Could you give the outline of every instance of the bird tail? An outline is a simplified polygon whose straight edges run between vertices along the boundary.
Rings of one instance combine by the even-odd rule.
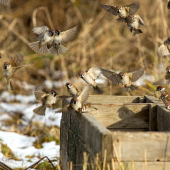
[[[133,36],[135,36],[137,34],[143,33],[142,30],[138,29],[135,29],[133,32]]]
[[[45,107],[42,105],[32,111],[34,112],[34,113],[38,115],[45,115],[45,113],[46,107]]]
[[[11,80],[7,80],[7,85],[6,90],[11,91],[13,92],[14,90],[14,88],[13,88]]]
[[[29,43],[30,48],[35,52],[43,55],[48,54],[48,50],[47,45],[45,45],[41,46],[39,41],[37,41],[35,42]]]
[[[65,53],[68,49],[65,47],[61,45],[56,45],[56,47],[53,46],[48,50],[51,55],[57,55]]]
[[[94,93],[98,94],[102,94],[103,92],[102,88],[101,90],[97,85],[95,87],[93,86]]]
[[[128,86],[126,86],[125,84],[124,89],[125,92],[129,92],[137,89],[139,87],[135,85],[130,84],[132,85]]]

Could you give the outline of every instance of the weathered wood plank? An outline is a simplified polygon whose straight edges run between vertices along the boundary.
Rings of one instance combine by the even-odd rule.
[[[170,161],[170,151],[169,153],[170,147],[170,133],[156,132],[137,132],[139,133],[133,132],[112,132],[113,138],[113,143],[115,147],[117,152],[119,152],[120,147],[121,149],[121,160],[126,161],[132,161],[130,160],[137,161],[143,161],[145,160],[144,155],[146,151],[146,160],[149,161],[153,162],[156,161]],[[116,157],[116,155],[113,156]]]
[[[157,104],[149,104],[149,131],[157,131]]]
[[[134,106],[136,105],[118,106],[110,106],[98,105],[94,105],[95,108],[97,108],[92,110],[91,109],[90,114],[96,119],[103,125],[107,128],[147,128],[148,130],[149,126],[149,106],[147,105],[142,105]]]
[[[158,105],[157,108],[157,125],[158,131],[170,131],[170,111],[166,109],[164,104],[160,105]]]

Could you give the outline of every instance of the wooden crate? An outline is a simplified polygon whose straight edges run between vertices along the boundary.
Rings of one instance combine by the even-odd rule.
[[[60,156],[62,170],[68,169],[68,163],[73,162],[73,169],[75,170],[83,169],[82,165],[83,163],[83,152],[87,152],[89,164],[98,153],[101,160],[103,160],[105,151],[107,151],[106,163],[110,165],[112,164],[111,160],[114,160],[114,165],[116,170],[120,169],[120,163],[125,165],[126,169],[143,170],[143,169],[152,170],[170,170],[170,148],[169,139],[170,133],[165,131],[170,131],[170,113],[159,100],[152,96],[115,96],[99,95],[97,96],[93,95],[88,98],[88,103],[95,103],[94,108],[88,113],[83,113],[79,115],[75,114],[75,111],[63,113],[61,121],[60,136],[61,140],[60,147],[61,158]],[[63,106],[69,103],[69,100],[63,100]],[[162,131],[164,132],[157,132]]]

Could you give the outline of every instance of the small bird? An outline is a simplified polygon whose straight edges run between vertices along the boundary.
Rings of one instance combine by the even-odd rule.
[[[79,73],[79,77],[83,79],[85,82],[93,87],[94,93],[98,94],[102,94],[103,92],[103,90],[98,87],[95,81],[96,78],[100,75],[101,71],[100,72],[100,67],[93,67],[88,70],[84,72],[81,72]]]
[[[169,102],[165,104],[166,109],[170,110],[170,102]]]
[[[165,85],[170,84],[170,67],[169,65],[166,69],[166,73],[163,79],[161,79],[153,83],[155,85]]]
[[[167,5],[167,8],[170,9],[170,0]]]
[[[9,6],[10,8],[10,0],[0,0],[0,4],[1,3],[6,6]]]
[[[139,3],[137,2],[132,2],[132,3],[123,7],[124,6],[114,6],[113,4],[113,6],[101,4],[100,5],[103,9],[112,14],[116,16],[118,15],[119,17],[117,20],[121,22],[126,22],[125,19],[127,17],[130,15],[132,15],[137,12],[137,11],[139,8]]]
[[[164,91],[160,97],[160,98],[163,102],[165,104],[168,102],[170,102],[170,97],[168,92],[166,91]]]
[[[42,26],[34,28],[33,29],[33,33],[37,34],[39,36],[36,39],[38,40],[35,42],[29,43],[30,48],[37,53],[42,54],[44,55],[49,53],[47,45],[53,44],[52,43],[54,39],[55,30],[51,29],[50,29],[46,26]]]
[[[170,55],[170,36],[168,39],[164,41],[164,42],[158,49],[157,53],[159,57]]]
[[[169,94],[166,90],[164,86],[160,85],[158,87],[157,85],[156,91],[159,91],[161,94],[162,95],[165,91]]]
[[[45,115],[46,106],[47,107],[53,107],[54,104],[58,102],[58,101],[62,99],[62,96],[59,96],[57,90],[53,89],[49,94],[42,86],[38,85],[35,88],[34,93],[35,97],[37,101],[37,102],[42,103],[40,104],[42,105],[37,108],[33,110],[34,113],[40,115]]]
[[[127,24],[131,33],[132,32],[134,33],[131,35],[135,36],[137,34],[143,33],[141,29],[139,29],[139,25],[141,24],[141,25],[145,26],[145,24],[141,17],[138,15],[129,15],[126,19]]]
[[[26,65],[20,65],[23,60],[23,56],[22,54],[18,54],[16,55],[12,58],[11,58],[9,62],[5,62],[3,66],[4,72],[4,77],[5,77],[7,81],[7,85],[6,90],[10,91],[14,91],[12,84],[11,79],[14,73],[20,68],[33,64],[34,63],[30,63]]]
[[[72,96],[78,96],[79,90],[76,88],[77,87],[72,84],[68,82],[69,83],[66,83],[65,87],[66,85],[67,89],[68,93]]]
[[[139,87],[137,86],[132,84],[131,82],[134,82],[138,80],[144,73],[144,69],[142,68],[138,69],[128,73],[121,72],[119,73],[118,74],[112,71],[104,70],[106,69],[101,68],[101,71],[104,76],[108,79],[112,81],[115,84],[119,84],[119,83],[123,84],[125,92],[129,92],[130,91],[135,90]]]
[[[78,29],[78,26],[77,26],[73,27],[73,28],[66,31],[61,32],[60,30],[56,29],[55,31],[54,38],[52,43],[52,47],[48,50],[51,55],[56,55],[57,53],[57,55],[65,53],[68,49],[65,47],[60,44],[62,44],[66,42],[74,35],[75,35]]]
[[[89,96],[90,86],[88,85],[86,85],[81,93],[78,97],[75,96],[71,99],[70,104],[67,105],[61,109],[55,112],[56,113],[65,112],[73,110],[73,109],[78,112],[81,112],[84,107],[83,107],[85,102],[86,102]]]

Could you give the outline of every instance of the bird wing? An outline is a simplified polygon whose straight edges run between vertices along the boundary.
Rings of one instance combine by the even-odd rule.
[[[20,65],[23,60],[23,55],[22,54],[18,54],[16,55],[10,59],[10,63],[12,66],[13,67],[18,67]]]
[[[139,22],[140,24],[144,26],[146,26],[144,22],[140,16],[138,14]]]
[[[39,102],[45,97],[49,95],[49,93],[47,93],[45,89],[40,85],[37,85],[35,88],[34,93],[36,100]]]
[[[86,85],[81,93],[77,98],[82,104],[83,105],[87,100],[89,95],[90,87],[89,85]]]
[[[70,105],[69,103],[68,105],[67,105],[60,109],[56,111],[54,112],[56,113],[67,112],[72,110],[71,106]]]
[[[157,53],[159,57],[170,55],[168,48],[167,50],[167,45],[166,47],[163,43],[158,49],[158,52]]]
[[[3,5],[11,7],[10,6],[10,0],[0,0],[0,1]]]
[[[42,35],[43,34],[48,30],[50,29],[46,26],[39,26],[41,27],[36,27],[32,29],[33,33],[40,35],[41,34]]]
[[[128,73],[129,75],[129,79],[130,77],[131,82],[134,82],[138,80],[144,73],[144,69],[143,68],[139,68],[141,69],[138,69]]]
[[[75,35],[76,31],[77,33],[78,27],[79,26],[76,26],[66,31],[64,31],[60,33],[62,38],[61,43],[65,43],[67,41],[74,35]]]
[[[100,4],[101,7],[108,12],[116,16],[119,15],[117,13],[116,6],[112,6],[108,5]]]
[[[155,85],[165,85],[170,84],[170,78],[168,79],[162,78],[164,79],[161,79],[153,83]]]
[[[100,67],[94,67],[90,68],[87,72],[89,74],[93,77],[94,80],[99,76],[101,72]]]
[[[138,2],[133,2],[130,4],[125,6],[125,10],[126,8],[129,13],[129,15],[134,15],[132,14],[136,13],[139,8],[139,6],[140,6]]]
[[[101,69],[100,68],[101,72],[103,75],[104,76],[115,84],[119,84],[120,80],[120,79],[119,75],[112,71],[106,70],[102,68]]]

